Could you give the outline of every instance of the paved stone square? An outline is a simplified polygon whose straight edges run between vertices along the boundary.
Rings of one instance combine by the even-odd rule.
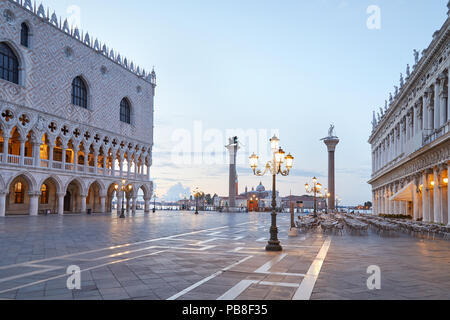
[[[327,235],[320,231],[301,234],[295,238],[288,238],[289,214],[279,215],[280,239],[285,250],[280,253],[268,253],[264,249],[269,233],[270,213],[203,213],[197,216],[190,212],[158,212],[146,215],[142,213],[119,220],[116,215],[82,215],[27,217],[9,217],[0,219],[0,299],[32,299],[69,300],[114,299],[224,300],[357,299],[450,299],[450,241],[420,239],[401,234],[384,238],[372,232],[365,236]],[[81,290],[68,290],[66,284],[68,277],[66,270],[71,264],[81,268]],[[381,290],[368,290],[366,283],[369,276],[366,271],[371,264],[381,267]]]

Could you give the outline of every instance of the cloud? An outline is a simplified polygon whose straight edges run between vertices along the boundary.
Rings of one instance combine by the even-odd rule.
[[[191,191],[189,187],[184,187],[181,182],[177,184],[176,184],[169,188],[169,189],[166,194],[163,198],[167,201],[178,201],[179,199],[186,198],[184,197],[189,198],[191,194]]]

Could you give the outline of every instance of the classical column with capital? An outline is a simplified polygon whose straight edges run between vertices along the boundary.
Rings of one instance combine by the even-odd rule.
[[[239,149],[238,137],[233,138],[229,139],[229,143],[226,147],[229,152],[230,159],[229,174],[229,208],[236,208],[236,201],[237,189],[236,191],[237,175],[236,167],[237,153]]]
[[[24,166],[25,150],[25,148],[26,138],[19,137],[20,147],[20,156],[19,165]]]
[[[151,198],[144,198],[145,205],[144,207],[144,211],[145,213],[149,213],[150,211],[150,204]]]
[[[440,111],[440,127],[446,123],[447,121],[447,107],[448,95],[448,91],[445,90],[445,84],[447,77],[446,73],[442,73],[439,77],[439,89]]]
[[[435,84],[434,85],[434,129],[436,129],[440,128],[440,106],[439,87],[439,80],[436,80]]]
[[[433,192],[434,196],[433,202],[434,210],[434,222],[441,223],[442,223],[441,201],[441,189],[440,176],[441,176],[439,167],[435,167],[434,170],[434,188]]]
[[[331,136],[324,139],[323,140],[327,147],[328,153],[328,188],[330,195],[328,202],[328,207],[331,211],[335,211],[336,196],[335,187],[335,154],[336,146],[340,143],[340,139],[336,137]]]
[[[131,200],[132,204],[131,206],[132,206],[131,210],[133,215],[136,214],[137,206],[137,197],[135,196],[133,196]]]
[[[415,182],[413,186],[413,217],[416,222],[419,218],[419,211],[420,213],[419,206],[419,189],[418,182]]]
[[[0,190],[0,217],[5,217],[6,213],[6,191]]]
[[[448,182],[447,184],[447,222],[449,227],[450,225],[450,197],[449,190],[450,188]],[[447,177],[449,177],[450,179],[450,163],[448,163],[447,166]]]
[[[32,216],[38,216],[38,205],[40,193],[38,192],[31,192],[27,195],[29,195],[29,215]]]
[[[81,206],[80,209],[80,213],[86,213],[86,203],[87,195],[80,195],[80,203],[81,201],[80,206]]]
[[[64,215],[64,201],[65,193],[61,192],[62,193],[57,193],[58,203],[57,211],[58,215]]]
[[[106,211],[106,197],[105,195],[101,195],[100,198],[100,213],[105,213]]]

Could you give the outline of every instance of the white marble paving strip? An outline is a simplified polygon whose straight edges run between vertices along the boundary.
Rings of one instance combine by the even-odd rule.
[[[213,242],[219,239],[217,238],[212,238],[212,239],[196,242],[195,244],[191,244],[194,245],[198,246],[208,243]]]
[[[279,262],[287,256],[286,252],[274,258],[266,263],[262,266],[253,272],[258,273],[264,273],[269,271],[272,267],[274,265]]]
[[[4,266],[0,266],[0,270],[2,270],[15,267],[22,266],[29,264],[37,264],[43,262],[65,259],[66,258],[75,257],[81,255],[89,254],[109,250],[121,249],[121,248],[155,242],[163,240],[172,240],[180,237],[202,233],[212,231],[218,230],[226,228],[230,228],[227,226],[218,227],[214,228],[200,230],[176,235],[158,238],[142,241],[131,243],[114,246],[107,247],[86,251],[78,252],[70,254],[32,261],[10,265]],[[244,225],[249,224],[252,222],[245,222],[238,225]]]
[[[300,284],[296,283],[287,283],[275,282],[261,281],[257,283],[260,285],[273,286],[290,287],[298,288]]]
[[[106,263],[91,267],[81,270],[81,273],[85,272],[106,266],[120,263],[130,261],[136,259],[155,255],[166,252],[166,250],[162,250],[162,251],[155,252],[130,258],[119,260],[114,261]],[[69,275],[65,274],[61,274],[63,275],[60,275],[37,281],[23,285],[12,288],[7,289],[0,291],[0,294],[6,293],[12,291],[18,290],[27,287],[36,285],[50,281],[66,277]]]
[[[226,301],[234,300],[248,288],[253,284],[258,283],[258,281],[256,280],[242,280],[240,282],[217,299],[218,300],[228,300]]]
[[[294,295],[293,300],[310,300],[316,281],[319,275],[324,261],[328,252],[329,248],[331,244],[331,238],[328,238],[324,243],[316,258],[311,265],[306,275],[300,285],[300,286]]]
[[[220,275],[224,272],[229,270],[246,261],[252,258],[254,256],[248,256],[243,259],[219,271],[208,277],[203,279],[189,287],[174,295],[168,298],[167,300],[175,300],[191,291],[205,283],[214,278],[215,278]]]
[[[58,266],[52,266],[54,267],[49,267],[45,269],[24,273],[21,274],[0,279],[0,283],[6,282],[17,279],[34,275],[41,274],[52,271],[65,268]]]

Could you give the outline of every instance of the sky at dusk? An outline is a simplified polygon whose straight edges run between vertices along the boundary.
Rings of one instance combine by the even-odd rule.
[[[431,42],[433,33],[441,27],[447,16],[447,0],[386,0],[382,1],[348,0],[289,1],[243,0],[214,1],[200,0],[129,1],[47,0],[43,3],[62,17],[72,16],[71,5],[79,6],[81,28],[150,72],[154,65],[158,80],[155,101],[155,142],[151,177],[155,184],[157,195],[170,199],[197,187],[207,193],[228,195],[228,162],[224,147],[232,135],[239,135],[242,143],[238,165],[240,193],[246,187],[256,187],[260,181],[270,190],[270,177],[259,178],[254,176],[248,166],[248,156],[255,151],[261,155],[261,162],[268,159],[268,139],[275,133],[279,134],[281,146],[295,157],[294,169],[289,177],[280,177],[278,187],[281,195],[304,194],[304,184],[316,176],[322,184],[327,185],[327,150],[321,139],[326,136],[331,122],[336,126],[335,133],[341,140],[336,153],[336,191],[345,205],[355,205],[371,200],[371,188],[367,183],[371,174],[371,150],[368,141],[371,131],[372,111],[380,108],[399,82],[401,72],[405,74],[406,64],[414,64],[413,49],[421,51]],[[369,29],[366,23],[371,15],[367,13],[368,6],[380,7],[380,29]]]

